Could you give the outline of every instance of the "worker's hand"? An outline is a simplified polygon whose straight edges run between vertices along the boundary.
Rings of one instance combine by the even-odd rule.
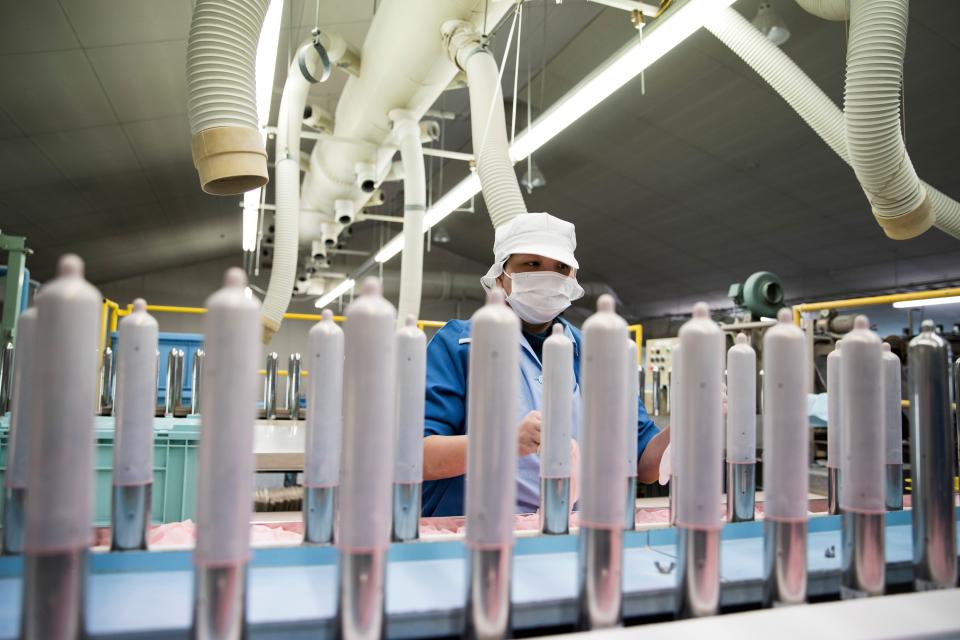
[[[531,454],[536,453],[540,445],[542,417],[540,411],[530,411],[524,418],[518,428],[518,455],[522,457]]]

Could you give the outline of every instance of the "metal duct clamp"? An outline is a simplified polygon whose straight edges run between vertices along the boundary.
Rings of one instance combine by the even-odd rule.
[[[331,62],[326,50],[321,41],[321,33],[319,29],[315,28],[311,31],[312,37],[312,43],[300,49],[297,57],[299,69],[304,78],[309,82],[315,84],[320,82],[324,82],[329,78],[331,71]],[[306,54],[310,45],[318,53],[322,71],[320,78],[316,78],[309,68],[306,58]]]

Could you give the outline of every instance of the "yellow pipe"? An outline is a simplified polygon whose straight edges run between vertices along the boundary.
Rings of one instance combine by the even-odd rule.
[[[102,359],[105,346],[105,340],[108,323],[108,307],[107,300],[104,298],[101,308],[101,315],[100,332],[98,344],[98,367]]]
[[[288,377],[288,370],[278,370],[278,375],[282,377]],[[301,378],[309,375],[308,371],[301,370]],[[258,372],[261,375],[266,375],[266,369],[259,369]]]
[[[419,320],[417,323],[418,328],[422,330],[426,328],[442,328],[447,322],[437,321],[423,320]]]
[[[284,319],[298,320],[313,321],[319,321],[322,319],[322,315],[318,314],[292,313],[285,313],[283,316]],[[345,320],[345,316],[333,316],[333,321],[340,323]]]
[[[110,311],[110,318],[109,322],[111,334],[117,331],[118,320],[119,306],[117,303],[109,300],[106,301],[108,307]]]
[[[638,366],[642,366],[642,341],[643,329],[642,324],[629,325],[627,330],[634,333],[634,339],[637,347],[638,355],[637,353]]]
[[[909,400],[903,399],[905,400],[901,400],[901,404],[902,408],[909,408],[911,405],[910,400]],[[957,410],[958,406],[956,403],[951,403],[951,407],[953,410]]]
[[[146,308],[150,311],[169,313],[196,314],[204,314],[208,311],[204,308],[161,305],[150,305],[148,304]]]
[[[960,288],[947,288],[936,290],[922,291],[847,299],[800,304],[793,307],[795,322],[799,322],[800,313],[805,312],[832,309],[849,308],[880,305],[901,302],[932,299],[943,297],[960,295]]]
[[[803,304],[799,305],[801,311],[814,311],[828,309],[846,308],[864,306],[872,306],[884,304],[891,304],[896,302],[913,301],[960,295],[960,288],[948,288],[938,290],[922,291],[857,298]]]

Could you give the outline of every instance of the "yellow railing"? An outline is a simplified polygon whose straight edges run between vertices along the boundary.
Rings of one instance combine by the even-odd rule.
[[[909,301],[923,300],[935,298],[960,295],[960,288],[945,288],[945,289],[922,291],[866,297],[798,304],[793,306],[793,315],[795,324],[799,326],[801,322],[801,313],[824,310],[873,306]]]
[[[909,408],[911,405],[910,400],[909,400],[903,399],[905,400],[901,400],[901,404],[902,408]],[[958,407],[957,403],[952,403],[951,408],[955,411]]]
[[[100,350],[101,356],[106,338],[108,325],[110,333],[117,330],[118,318],[132,313],[132,304],[128,304],[125,308],[120,308],[116,302],[108,299],[104,299],[102,308]],[[146,310],[159,313],[174,313],[198,315],[205,314],[207,310],[201,307],[196,307],[161,305],[152,305],[148,304]],[[638,365],[642,365],[642,346],[643,328],[641,324],[629,325],[627,330],[633,335],[638,351]],[[284,313],[284,319],[293,320],[312,321],[316,322],[322,319],[322,315],[318,314],[296,313]],[[439,329],[446,325],[446,321],[420,320],[416,324],[421,330],[428,329]],[[345,316],[334,316],[334,321],[340,323],[345,320]],[[288,372],[284,370],[279,372],[279,376],[286,376]],[[265,375],[265,370],[260,370],[260,375]],[[302,375],[307,376],[307,372],[303,370]]]
[[[643,328],[641,324],[628,325],[628,331],[634,335],[634,340],[636,344],[638,353],[637,355],[638,361],[638,366],[642,366],[643,362],[642,345]]]
[[[288,370],[278,370],[277,374],[281,377],[286,377],[289,375]],[[302,370],[300,371],[301,377],[305,377],[309,375],[308,371]],[[261,369],[257,372],[261,375],[266,375],[266,369]]]

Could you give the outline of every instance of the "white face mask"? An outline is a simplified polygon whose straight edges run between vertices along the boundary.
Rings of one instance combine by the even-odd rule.
[[[521,319],[531,324],[544,324],[554,319],[570,306],[571,302],[583,296],[584,292],[575,278],[551,271],[534,271],[510,274],[504,271],[505,276],[512,280],[512,291],[505,300]]]

